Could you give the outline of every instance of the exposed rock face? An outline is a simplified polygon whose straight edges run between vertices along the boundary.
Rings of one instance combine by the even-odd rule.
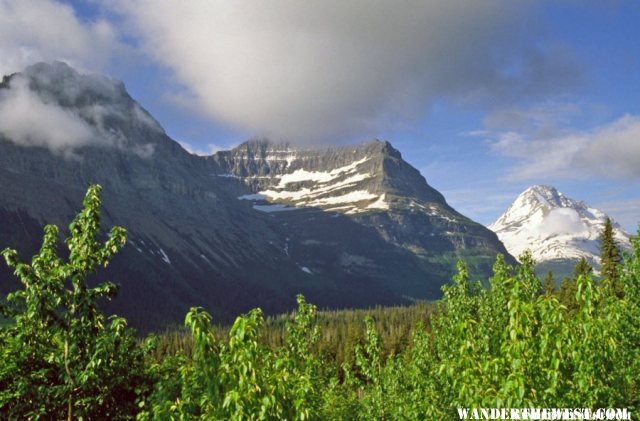
[[[208,158],[219,178],[236,180],[239,186],[238,197],[251,202],[255,209],[272,214],[274,218],[287,219],[298,209],[311,209],[331,213],[333,217],[347,218],[359,225],[374,230],[378,236],[401,250],[408,251],[423,265],[430,265],[436,279],[446,273],[451,274],[450,268],[460,256],[468,257],[473,267],[484,273],[488,272],[497,252],[506,254],[506,250],[488,230],[458,213],[447,204],[443,196],[429,185],[421,174],[402,159],[401,154],[387,142],[375,140],[359,145],[316,150],[295,148],[284,144],[272,144],[267,141],[250,141],[230,151],[219,152]],[[310,221],[308,225],[319,223]],[[329,227],[323,231],[331,232]]]
[[[393,207],[401,207],[403,200],[409,198],[448,207],[442,195],[428,185],[418,171],[402,160],[401,154],[388,143],[376,140],[359,145],[339,148],[314,150],[296,149],[284,144],[274,145],[266,141],[253,141],[247,142],[231,151],[218,152],[209,159],[215,164],[219,176],[240,177],[247,185],[270,201],[300,207],[313,207],[352,215],[375,210],[387,210]]]
[[[580,258],[584,257],[597,269],[599,265],[600,243],[599,238],[604,227],[607,215],[583,202],[568,198],[551,186],[536,185],[529,188],[519,195],[509,208],[489,228],[496,232],[507,248],[514,256],[518,256],[527,249],[531,250],[534,259],[541,264],[543,269],[552,269],[559,274],[564,275],[570,274],[573,267]],[[625,249],[630,249],[630,236],[614,223],[615,238],[619,246]]]
[[[238,313],[260,305],[269,314],[294,307],[296,292],[323,307],[353,307],[402,303],[414,298],[437,298],[440,286],[450,278],[456,258],[465,257],[477,273],[487,274],[496,254],[507,252],[492,232],[456,212],[388,142],[373,141],[361,145],[329,149],[305,150],[265,141],[250,141],[234,149],[203,158],[188,153],[165,134],[160,125],[128,95],[122,84],[100,76],[81,75],[62,63],[34,65],[23,73],[4,78],[0,88],[0,101],[7,101],[13,89],[25,88],[47,107],[55,107],[91,133],[72,145],[52,145],[42,140],[0,132],[0,247],[16,247],[24,256],[37,250],[44,223],[67,224],[80,206],[88,183],[103,184],[104,224],[126,226],[130,241],[101,278],[107,277],[122,285],[121,295],[106,307],[126,316],[140,328],[157,328],[169,322],[180,322],[190,306],[202,305],[219,320],[226,321]],[[6,266],[0,265],[0,288],[4,293],[16,284]]]
[[[84,105],[59,99],[55,92],[61,82],[47,73],[60,74],[62,65],[38,65],[39,78],[29,76],[31,70],[4,81],[2,90],[10,88],[14,77],[27,77],[33,90],[62,109],[76,116],[95,130],[94,137],[67,154],[39,146],[25,147],[5,137],[0,137],[0,246],[16,247],[25,254],[34,252],[42,235],[41,227],[46,223],[67,224],[79,209],[87,184],[98,183],[104,186],[104,222],[107,227],[117,224],[128,228],[130,241],[105,274],[123,286],[120,297],[107,307],[128,316],[133,323],[150,327],[159,326],[167,322],[180,322],[189,306],[202,305],[212,310],[216,317],[227,317],[260,304],[268,311],[280,310],[291,304],[294,298],[281,292],[299,269],[273,245],[283,241],[283,236],[266,217],[245,206],[215,182],[204,159],[190,155],[149,120],[140,121],[137,109],[142,110],[129,96],[118,91],[112,96],[100,95],[105,91],[93,89],[104,78],[79,75],[68,67],[63,68],[65,83],[75,86],[72,81],[78,79],[78,96]],[[112,113],[102,112],[97,122],[82,112],[96,103]],[[10,277],[4,264],[0,264],[2,290],[7,290]],[[150,154],[137,153],[136,145],[149,145]],[[108,143],[114,135],[120,143]]]

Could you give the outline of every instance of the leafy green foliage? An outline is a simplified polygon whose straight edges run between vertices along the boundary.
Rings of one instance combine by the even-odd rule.
[[[194,344],[191,354],[168,358],[150,368],[156,375],[156,387],[147,401],[139,402],[143,410],[139,415],[139,419],[164,418],[195,419],[231,419],[235,420],[276,419],[307,420],[310,416],[311,408],[317,404],[319,398],[318,393],[320,362],[312,357],[311,348],[318,339],[318,331],[314,323],[316,308],[298,296],[298,311],[292,322],[287,325],[288,345],[275,351],[259,343],[260,329],[265,321],[259,308],[237,318],[230,330],[227,341],[221,342],[216,339],[212,329],[210,315],[194,307],[187,315],[185,325],[190,329]]]
[[[133,411],[137,393],[143,385],[142,353],[124,319],[112,318],[107,321],[96,305],[96,299],[113,297],[117,290],[114,284],[106,282],[92,288],[87,285],[87,277],[99,266],[106,266],[111,258],[126,242],[126,230],[114,226],[105,242],[99,242],[100,224],[100,186],[91,186],[86,195],[83,208],[70,225],[66,244],[69,252],[66,260],[58,256],[58,227],[51,225],[46,226],[43,242],[39,252],[27,263],[22,262],[14,249],[4,249],[2,255],[24,287],[8,295],[4,313],[12,322],[0,330],[0,358],[3,362],[0,369],[0,412],[12,418],[45,418],[106,417],[115,419],[125,417]]]
[[[640,242],[636,239],[633,257],[627,260],[623,274],[626,295],[622,300],[607,287],[596,284],[589,274],[577,276],[575,295],[576,310],[570,313],[553,294],[540,294],[540,283],[533,270],[533,262],[529,253],[519,257],[522,264],[518,269],[508,266],[499,256],[488,290],[469,280],[465,265],[460,264],[453,284],[444,288],[444,297],[432,322],[432,334],[419,326],[414,329],[413,344],[402,356],[388,358],[380,368],[376,352],[378,343],[374,334],[369,333],[366,345],[355,352],[365,380],[347,378],[341,394],[356,402],[347,407],[342,403],[336,406],[343,409],[323,413],[328,418],[399,419],[450,419],[456,416],[455,407],[627,407],[634,411],[639,407],[638,381],[640,374],[638,367],[640,314],[638,302]],[[332,396],[341,396],[332,391]]]
[[[586,260],[577,265],[574,278],[564,281],[558,293],[554,292],[552,273],[542,284],[535,274],[533,259],[529,253],[520,256],[520,266],[512,267],[499,255],[487,288],[470,278],[467,266],[461,261],[452,283],[443,288],[443,299],[435,306],[380,310],[336,314],[322,316],[300,295],[296,313],[266,321],[259,308],[239,317],[226,333],[212,324],[212,317],[200,308],[191,308],[185,319],[186,334],[171,336],[174,346],[167,347],[166,335],[137,341],[123,319],[114,317],[107,321],[96,306],[96,298],[112,296],[116,288],[108,282],[89,288],[86,277],[98,267],[106,264],[125,242],[124,229],[114,228],[105,242],[99,242],[99,187],[89,189],[83,210],[70,226],[67,261],[57,256],[57,228],[48,225],[40,252],[27,264],[20,261],[15,251],[7,249],[2,253],[25,287],[9,295],[4,310],[10,322],[0,327],[0,411],[10,418],[164,419],[297,420],[326,419],[454,419],[457,407],[626,407],[633,413],[640,409],[640,239],[635,238],[632,252],[598,285]],[[617,285],[606,281],[617,275]],[[336,337],[347,344],[335,346]]]

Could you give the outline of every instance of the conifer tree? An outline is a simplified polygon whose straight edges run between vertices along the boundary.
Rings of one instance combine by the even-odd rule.
[[[559,290],[559,299],[560,303],[566,307],[569,312],[572,312],[576,310],[578,306],[576,300],[577,284],[576,280],[568,277],[564,277]]]
[[[543,289],[543,294],[548,295],[552,295],[555,291],[555,282],[553,277],[553,273],[549,270],[543,282],[542,291]]]
[[[574,268],[573,275],[573,282],[577,282],[579,277],[582,276],[586,276],[592,274],[593,270],[593,268],[583,256]]]
[[[569,312],[572,312],[577,309],[578,305],[576,299],[577,287],[580,277],[586,277],[591,275],[593,271],[592,267],[583,256],[574,267],[572,278],[565,277],[560,285],[559,296],[559,301],[566,307]]]
[[[623,295],[624,289],[620,279],[620,272],[622,265],[622,260],[620,251],[614,238],[613,232],[612,221],[608,217],[600,238],[601,275],[602,285],[610,287],[615,294],[620,297]]]

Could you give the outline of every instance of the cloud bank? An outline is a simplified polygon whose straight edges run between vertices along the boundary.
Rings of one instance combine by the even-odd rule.
[[[162,127],[129,97],[121,83],[99,75],[81,74],[60,61],[49,64],[41,63],[30,66],[22,72],[11,77],[0,90],[0,136],[20,146],[33,147],[45,147],[55,153],[71,157],[76,149],[85,146],[109,147],[131,152],[143,157],[150,157],[154,150],[153,145],[129,138],[124,128],[132,124],[139,129],[163,133]]]
[[[13,78],[10,89],[0,89],[0,133],[8,139],[19,145],[26,146],[37,146],[46,147],[55,152],[71,149],[87,144],[97,133],[85,122],[72,112],[64,109],[55,104],[44,102],[41,97],[29,89],[27,80],[23,78]]]
[[[575,106],[565,104],[560,106],[535,108],[529,111],[509,110],[488,117],[486,122],[488,129],[478,133],[489,139],[490,148],[499,154],[516,160],[516,164],[510,171],[507,178],[513,181],[543,179],[577,179],[589,177],[625,178],[640,179],[640,116],[628,114],[601,126],[583,131],[568,128],[565,124],[569,122],[569,115],[580,112]]]
[[[430,104],[442,97],[460,100],[493,100],[498,96],[541,95],[579,78],[563,52],[558,49],[538,50],[521,48],[524,28],[535,28],[532,6],[528,1],[494,0],[470,2],[465,0],[392,2],[388,1],[289,1],[251,2],[155,0],[117,1],[112,3],[112,10],[124,16],[140,45],[153,59],[170,69],[186,90],[189,103],[209,117],[257,136],[284,138],[291,141],[344,139],[350,136],[371,136],[384,129],[412,122],[424,116]]]
[[[6,75],[23,70],[26,66],[39,61],[63,60],[79,68],[102,68],[119,47],[115,30],[106,20],[99,20],[92,22],[83,22],[78,19],[72,7],[52,0],[0,0],[0,75]]]

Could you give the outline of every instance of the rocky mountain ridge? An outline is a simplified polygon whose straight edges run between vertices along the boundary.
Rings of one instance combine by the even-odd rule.
[[[33,123],[20,126],[0,125],[0,247],[12,246],[26,257],[37,250],[45,222],[65,226],[79,208],[88,183],[103,184],[105,228],[120,224],[129,231],[129,243],[99,279],[110,278],[122,286],[120,297],[105,307],[125,316],[138,327],[152,329],[180,321],[189,307],[199,305],[209,309],[219,321],[228,321],[238,313],[259,306],[269,314],[293,308],[297,292],[322,307],[337,308],[406,303],[413,299],[438,298],[441,285],[450,279],[457,258],[465,258],[478,276],[486,276],[497,253],[507,253],[495,234],[456,212],[388,142],[372,141],[360,145],[313,149],[298,148],[266,141],[250,141],[234,149],[203,158],[189,154],[126,92],[122,83],[99,76],[81,74],[63,63],[33,65],[22,73],[5,77],[0,85],[0,105],[11,111],[25,98],[41,112],[35,122],[43,127],[56,117],[78,133],[73,143],[54,142],[50,132],[32,129]],[[0,265],[0,289],[5,293],[16,284],[4,265]]]
[[[217,177],[238,180],[245,190],[240,189],[238,199],[250,201],[254,209],[280,217],[286,217],[284,212],[300,209],[312,209],[331,213],[333,217],[346,216],[357,223],[375,230],[387,241],[412,253],[428,263],[449,259],[449,264],[463,256],[470,257],[472,266],[483,266],[482,271],[486,272],[495,256],[495,250],[506,253],[498,241],[481,226],[460,214],[450,207],[443,196],[429,185],[421,174],[402,159],[401,155],[389,142],[375,140],[356,145],[323,149],[309,149],[293,147],[285,144],[272,144],[265,140],[248,142],[230,151],[218,152],[207,159],[215,165]],[[482,250],[492,252],[482,255]]]

